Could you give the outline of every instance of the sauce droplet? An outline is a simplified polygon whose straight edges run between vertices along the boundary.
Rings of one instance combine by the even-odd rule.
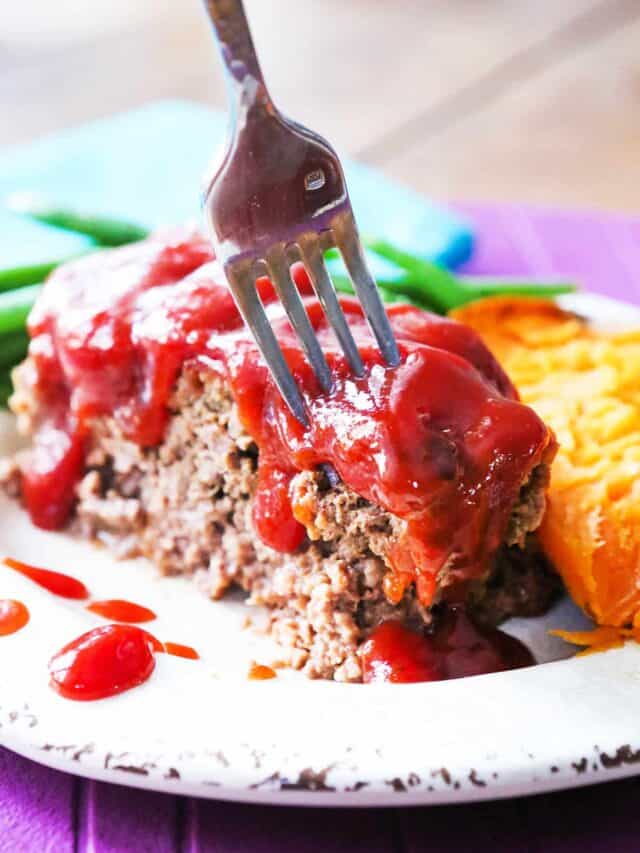
[[[118,622],[131,623],[143,623],[152,621],[157,618],[155,613],[151,610],[141,605],[121,599],[111,599],[109,600],[95,601],[87,605],[87,609],[93,613],[107,619]]]
[[[46,569],[35,567],[11,558],[5,558],[3,562],[8,567],[27,577],[43,588],[56,595],[68,599],[80,600],[89,598],[89,592],[86,586],[78,580],[68,575]]]
[[[101,699],[121,693],[141,684],[149,678],[155,667],[153,638],[145,631],[134,626],[117,624],[100,627],[87,632],[62,648],[50,661],[49,667],[51,687],[65,698],[78,701],[88,701]]]
[[[148,641],[149,641],[154,652],[161,653],[165,653],[165,647],[163,643],[159,640],[152,634],[142,629],[139,628],[146,637]]]
[[[189,646],[171,642],[164,642],[164,650],[167,654],[188,659],[195,660],[199,659],[200,656],[196,650]]]
[[[451,607],[433,633],[420,633],[407,628],[397,621],[387,621],[378,626],[362,647],[363,681],[368,682],[383,682],[406,683],[444,680],[502,671],[533,665],[535,661],[528,649],[518,640],[496,629],[482,628],[474,624],[461,608]]]
[[[22,602],[10,599],[0,599],[0,636],[6,636],[17,632],[29,622],[30,616],[28,609]]]
[[[273,668],[253,662],[249,670],[248,677],[251,680],[268,680],[278,677],[276,672]]]

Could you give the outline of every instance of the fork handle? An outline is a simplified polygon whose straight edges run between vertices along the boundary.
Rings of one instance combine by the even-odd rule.
[[[205,0],[205,7],[213,26],[214,34],[220,50],[228,79],[234,89],[240,86],[240,94],[244,99],[247,106],[254,105],[271,106],[271,100],[262,73],[250,31],[242,0]]]

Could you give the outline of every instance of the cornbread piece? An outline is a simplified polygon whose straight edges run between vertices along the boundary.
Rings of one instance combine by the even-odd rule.
[[[363,378],[351,375],[304,276],[295,277],[335,379],[332,394],[322,394],[267,280],[258,284],[286,356],[305,395],[310,426],[306,429],[290,415],[238,314],[202,239],[181,233],[71,264],[52,276],[30,321],[32,340],[29,358],[17,371],[13,407],[24,431],[33,435],[33,448],[20,458],[22,496],[36,523],[53,528],[70,522],[82,535],[101,539],[121,554],[145,554],[167,573],[191,574],[210,595],[220,597],[233,583],[247,590],[251,602],[269,607],[273,633],[289,651],[291,662],[311,676],[357,681],[363,676],[358,648],[374,627],[392,617],[416,628],[428,624],[441,601],[473,598],[485,622],[543,606],[554,589],[546,566],[522,556],[542,517],[549,466],[556,449],[553,435],[533,411],[520,403],[507,377],[474,333],[455,323],[404,305],[388,310],[404,359],[393,371],[382,365],[357,302],[345,298],[343,305],[368,370]],[[495,577],[503,578],[497,595]]]
[[[525,299],[488,299],[454,312],[457,318],[476,329],[510,375],[523,398],[556,430],[561,448],[553,468],[548,509],[539,534],[544,551],[560,573],[574,600],[601,625],[624,626],[640,619],[640,329],[616,333],[596,331],[587,322],[549,302]]]

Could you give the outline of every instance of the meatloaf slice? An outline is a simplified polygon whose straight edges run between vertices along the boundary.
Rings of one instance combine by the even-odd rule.
[[[420,605],[413,586],[408,586],[399,602],[391,605],[383,591],[383,581],[389,570],[389,547],[402,532],[406,522],[363,498],[323,469],[299,472],[292,482],[293,502],[298,517],[305,520],[308,542],[295,554],[283,554],[263,544],[255,532],[252,519],[252,497],[256,491],[258,448],[242,425],[227,383],[206,369],[193,364],[183,369],[170,401],[170,418],[162,445],[146,449],[125,438],[111,417],[93,422],[84,475],[77,488],[77,505],[72,527],[82,536],[100,540],[120,556],[145,555],[167,575],[191,575],[206,594],[219,599],[231,585],[238,585],[249,593],[249,602],[269,608],[271,632],[283,648],[283,659],[310,677],[360,682],[362,668],[357,650],[372,628],[392,617],[417,627],[431,622],[433,609]],[[541,465],[535,468],[513,511],[507,537],[487,578],[473,585],[469,598],[482,620],[495,623],[511,615],[543,613],[558,589],[557,579],[536,549],[530,533],[538,527],[544,510],[548,466]],[[27,377],[31,369],[28,362],[16,371],[17,392],[12,402],[26,430],[37,413]],[[16,477],[7,477],[15,489]]]
[[[71,524],[84,536],[101,539],[122,554],[145,554],[166,573],[193,575],[214,598],[236,584],[270,611],[273,633],[289,651],[291,662],[311,676],[356,681],[363,677],[358,646],[387,617],[418,627],[430,624],[442,603],[470,601],[485,622],[543,607],[554,583],[530,539],[544,512],[549,466],[557,448],[553,433],[531,409],[523,405],[508,377],[476,334],[463,325],[404,304],[387,308],[402,360],[392,370],[384,363],[356,299],[340,299],[364,365],[356,376],[345,359],[302,267],[292,272],[329,367],[331,390],[321,388],[269,280],[257,279],[256,287],[305,403],[305,425],[289,411],[240,316],[206,239],[182,229],[125,248],[92,255],[58,269],[46,284],[29,319],[30,354],[15,376],[16,391],[11,404],[32,447],[5,471],[8,488],[21,494],[35,524],[52,530]]]

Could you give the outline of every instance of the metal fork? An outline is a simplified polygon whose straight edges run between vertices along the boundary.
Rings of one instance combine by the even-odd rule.
[[[279,389],[292,412],[305,425],[307,420],[303,398],[280,348],[254,284],[258,275],[268,274],[324,392],[331,390],[332,375],[289,270],[295,261],[303,262],[316,294],[354,374],[363,375],[363,363],[324,262],[323,251],[335,246],[342,256],[369,325],[385,361],[392,367],[400,362],[398,348],[375,283],[368,268],[353,215],[341,163],[330,145],[317,134],[284,117],[275,107],[265,85],[241,0],[204,0],[225,66],[231,105],[230,136],[225,154],[207,183],[203,207],[214,245],[239,310],[251,331]]]

